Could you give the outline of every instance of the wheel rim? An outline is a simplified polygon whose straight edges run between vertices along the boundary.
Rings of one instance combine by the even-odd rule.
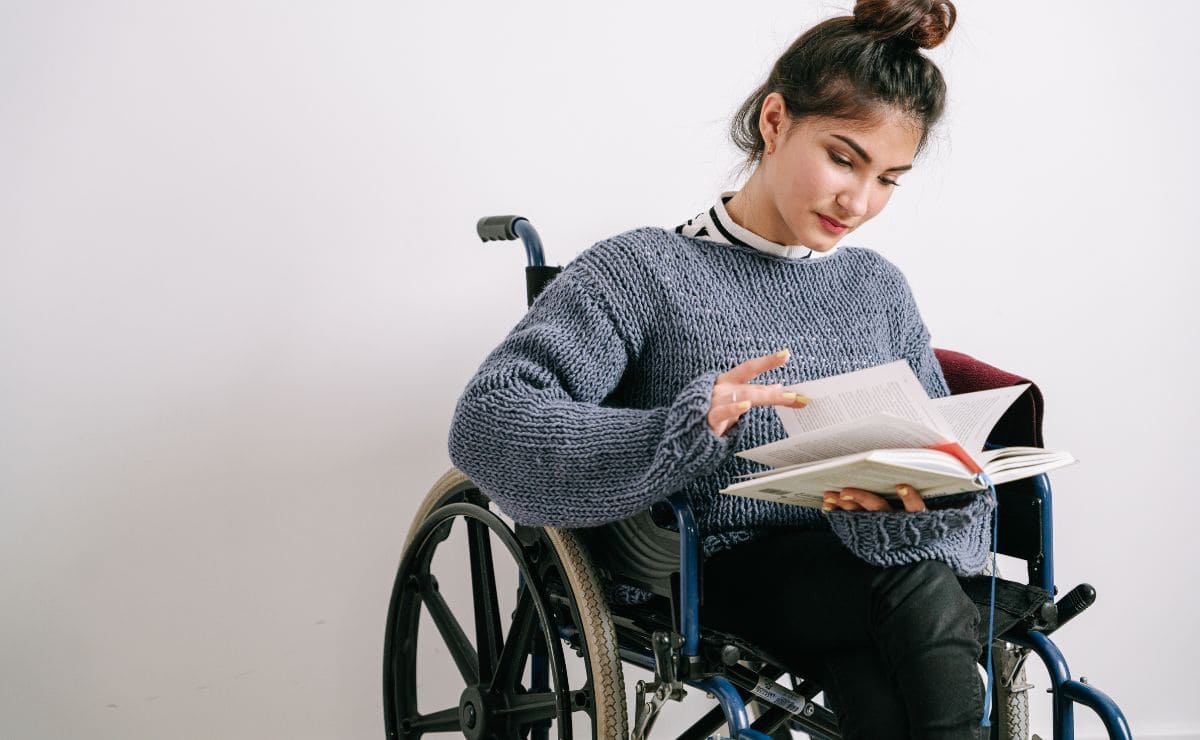
[[[551,720],[557,719],[557,738],[572,738],[572,712],[585,712],[595,727],[594,702],[590,680],[577,690],[571,690],[557,626],[564,621],[556,616],[547,584],[561,581],[555,558],[541,535],[526,544],[502,520],[486,508],[486,500],[471,487],[449,492],[413,533],[399,568],[390,606],[385,642],[384,701],[388,737],[407,740],[431,733],[459,733],[474,740],[528,736],[544,737]],[[417,705],[417,645],[422,611],[433,622],[435,634],[451,655],[463,688],[458,705],[421,713]],[[438,548],[458,520],[465,522],[471,561],[470,576],[475,633],[473,642],[441,594],[431,567]],[[516,565],[522,581],[508,632],[502,630],[492,543],[498,540]],[[522,684],[526,667],[533,654],[544,654],[550,680],[548,687],[537,689]]]

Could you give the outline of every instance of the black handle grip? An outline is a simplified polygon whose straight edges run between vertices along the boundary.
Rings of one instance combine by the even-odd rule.
[[[1058,621],[1056,627],[1060,628],[1073,618],[1082,612],[1094,603],[1097,595],[1095,588],[1086,582],[1077,586],[1056,603]]]
[[[477,232],[482,241],[503,240],[513,240],[518,236],[514,229],[515,224],[525,218],[515,215],[485,216],[477,222]]]

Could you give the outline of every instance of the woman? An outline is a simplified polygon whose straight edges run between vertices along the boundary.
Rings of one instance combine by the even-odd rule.
[[[554,280],[466,387],[449,434],[451,457],[509,516],[524,524],[582,528],[628,517],[679,490],[687,493],[694,508],[706,555],[704,625],[735,631],[798,667],[822,673],[847,738],[974,737],[982,710],[977,612],[954,577],[980,571],[988,552],[991,499],[980,491],[929,511],[917,491],[901,486],[903,512],[864,490],[829,491],[823,512],[716,493],[756,465],[732,454],[785,436],[772,406],[804,406],[806,399],[784,391],[783,386],[906,358],[931,397],[949,393],[909,287],[898,269],[870,249],[838,246],[843,237],[881,212],[944,108],[945,88],[940,72],[919,50],[940,44],[955,22],[953,4],[926,0],[860,0],[852,17],[833,18],[804,33],[777,61],[767,82],[744,103],[733,125],[734,139],[756,168],[742,189],[673,231],[645,227],[607,239],[584,252]]]

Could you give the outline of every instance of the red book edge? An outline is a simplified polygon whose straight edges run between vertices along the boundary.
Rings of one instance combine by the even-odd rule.
[[[985,472],[978,464],[961,446],[958,442],[953,441],[929,445],[927,449],[939,451],[949,454],[959,460],[972,474],[979,474]]]

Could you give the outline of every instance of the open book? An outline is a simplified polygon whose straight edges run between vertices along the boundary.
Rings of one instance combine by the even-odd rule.
[[[976,474],[983,470],[997,484],[1032,476],[1077,462],[1069,453],[1022,446],[984,451],[988,434],[1008,407],[1020,396],[1028,384],[930,399],[905,360],[788,387],[812,400],[805,408],[775,408],[788,435],[785,439],[738,453],[739,456],[773,467],[723,489],[723,493],[820,508],[825,491],[855,486],[894,499],[897,484],[910,484],[925,498],[979,490]]]

